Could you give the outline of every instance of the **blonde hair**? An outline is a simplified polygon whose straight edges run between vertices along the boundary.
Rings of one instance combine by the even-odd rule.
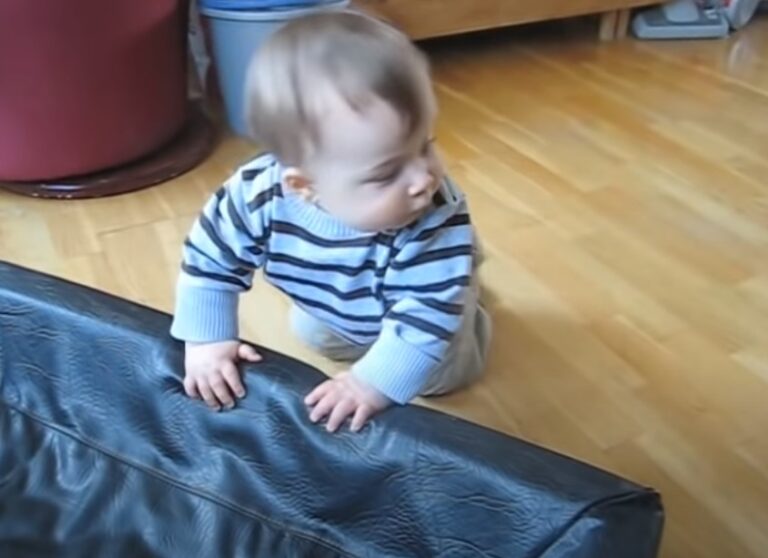
[[[254,138],[286,165],[301,165],[310,150],[320,145],[319,129],[323,108],[318,98],[325,87],[330,86],[356,111],[361,111],[374,96],[386,101],[403,118],[409,137],[424,128],[431,112],[433,100],[427,59],[403,33],[383,22],[364,14],[348,11],[330,11],[299,18],[290,22],[270,36],[254,58],[249,69],[246,88],[246,111],[249,127]]]

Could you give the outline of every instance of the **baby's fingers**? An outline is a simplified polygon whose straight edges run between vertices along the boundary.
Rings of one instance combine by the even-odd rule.
[[[359,432],[370,418],[373,416],[374,412],[372,408],[368,405],[360,405],[356,410],[353,418],[351,423],[350,430],[353,432]]]
[[[191,398],[196,399],[201,398],[197,388],[196,382],[192,376],[188,375],[184,378],[183,382],[185,393]]]
[[[348,416],[349,416],[355,412],[356,404],[354,401],[345,399],[337,403],[331,412],[327,425],[328,432],[336,432]]]
[[[310,415],[310,420],[315,423],[326,417],[332,411],[336,404],[336,398],[329,396],[324,396],[312,409]]]
[[[212,390],[217,398],[225,408],[230,408],[234,407],[234,401],[222,374],[219,373],[214,375],[209,378],[209,383]]]
[[[327,395],[332,385],[332,381],[327,380],[314,389],[305,399],[305,404],[309,406],[314,406]]]
[[[238,348],[238,357],[242,360],[253,362],[258,362],[262,360],[261,356],[256,350],[253,346],[245,344],[240,344]]]
[[[245,395],[245,391],[240,373],[237,367],[234,363],[228,362],[222,365],[221,369],[224,380],[233,393],[239,398],[243,398]]]
[[[206,403],[211,409],[216,411],[220,410],[220,406],[211,388],[205,379],[200,379],[196,384],[199,392],[203,399]]]

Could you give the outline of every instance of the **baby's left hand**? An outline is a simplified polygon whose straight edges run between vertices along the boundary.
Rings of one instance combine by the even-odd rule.
[[[363,427],[367,420],[377,413],[382,411],[391,405],[392,401],[371,386],[349,373],[342,373],[336,377],[323,383],[312,391],[306,398],[305,402],[308,406],[313,407],[310,413],[310,421],[317,422],[328,415],[327,430],[334,433],[348,417],[352,416],[351,431],[357,432]]]

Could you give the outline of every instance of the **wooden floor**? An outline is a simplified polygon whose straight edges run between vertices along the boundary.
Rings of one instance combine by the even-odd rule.
[[[443,112],[438,137],[453,175],[465,188],[488,255],[481,273],[496,327],[488,376],[471,390],[436,402],[439,407],[617,472],[662,491],[668,513],[662,556],[669,558],[765,558],[768,551],[768,17],[727,41],[654,44],[629,40],[599,45],[592,29],[559,26],[513,30],[430,44]],[[252,153],[251,145],[229,138],[202,167],[173,182],[134,195],[86,202],[43,202],[0,193],[0,257],[73,279],[166,310],[170,309],[181,241],[203,201],[235,165]],[[245,334],[255,340],[330,369],[288,335],[284,299],[262,284],[244,304]]]

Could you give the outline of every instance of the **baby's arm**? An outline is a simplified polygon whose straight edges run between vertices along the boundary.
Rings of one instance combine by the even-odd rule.
[[[443,359],[449,346],[462,326],[464,304],[472,286],[475,252],[474,234],[463,198],[457,193],[430,216],[412,233],[391,262],[384,279],[384,294],[390,307],[384,317],[381,334],[366,354],[353,365],[350,375],[342,375],[319,386],[307,399],[307,403],[314,406],[311,416],[314,421],[329,416],[328,429],[333,431],[348,417],[353,416],[353,430],[359,429],[369,417],[394,403],[405,404],[418,395]]]
[[[234,406],[233,393],[240,398],[245,393],[236,364],[239,360],[255,361],[260,359],[254,348],[238,342],[238,296],[251,287],[254,271],[263,264],[269,205],[273,197],[279,193],[278,187],[264,187],[271,173],[269,167],[253,168],[258,161],[237,172],[207,203],[184,244],[181,273],[177,285],[176,309],[171,334],[186,343],[185,374],[184,387],[189,396],[203,398],[212,409]]]

